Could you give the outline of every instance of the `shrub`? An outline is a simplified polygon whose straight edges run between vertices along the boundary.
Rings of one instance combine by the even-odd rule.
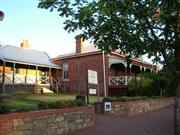
[[[63,103],[62,102],[64,101],[55,101],[57,102],[52,102],[48,103],[48,106],[50,109],[61,108],[65,107]]]
[[[15,112],[24,112],[31,111],[35,110],[35,108],[28,106],[21,106],[21,107],[16,109]]]
[[[76,101],[72,100],[68,100],[66,101],[62,101],[50,102],[48,105],[49,108],[53,109],[57,108],[61,108],[74,107],[78,104],[76,104]]]
[[[0,108],[0,114],[4,114],[12,112],[11,111],[11,110],[9,106],[4,104],[5,105],[1,105]]]
[[[48,103],[46,102],[39,102],[38,105],[38,109],[48,109]]]
[[[77,106],[82,106],[86,105],[86,99],[85,95],[78,95],[77,94],[76,99],[75,101]]]
[[[150,98],[155,99],[164,98],[164,96],[153,96]]]
[[[1,104],[5,101],[3,100],[7,98],[7,95],[4,95],[0,94],[0,104]]]
[[[148,98],[149,97],[145,96],[140,97],[142,96],[132,97],[127,97],[123,96],[121,97],[107,97],[103,99],[103,102],[125,102],[132,101],[143,100],[147,100]]]
[[[123,96],[118,98],[117,97],[117,101],[124,102],[131,101],[131,99],[132,98]]]
[[[66,107],[73,107],[77,106],[77,105],[76,101],[72,100],[71,100],[64,101],[64,104],[66,104]]]
[[[87,105],[86,102],[80,100],[76,100],[76,105],[79,106],[83,106]]]
[[[146,96],[142,96],[142,98],[141,96],[142,100],[147,100],[149,98]]]
[[[136,83],[136,79],[134,78],[132,78],[130,82],[129,81],[128,90],[128,96],[149,96],[147,97],[156,96],[163,96],[161,95],[169,96],[173,96],[175,92],[174,91],[174,76],[170,73],[166,71],[167,72],[161,72],[157,74],[149,73],[145,73],[141,74],[141,80],[140,89],[137,88]]]
[[[0,96],[0,104],[2,104],[3,100],[3,96],[1,94]]]
[[[141,79],[140,88],[137,87],[136,81],[135,77],[131,79],[130,83],[129,81],[128,90],[128,95],[131,96],[149,96],[149,97],[154,95],[153,81],[154,80],[148,77],[143,76],[145,75],[141,75]]]
[[[130,81],[128,85],[128,95],[131,96],[137,96],[138,95],[137,91],[138,91],[136,87],[136,81],[134,76]]]
[[[117,100],[113,99],[113,97],[105,97],[105,99],[104,97],[102,101],[105,102],[113,102]]]
[[[81,101],[86,102],[86,98],[85,95],[77,95],[76,97],[76,101],[80,100]]]

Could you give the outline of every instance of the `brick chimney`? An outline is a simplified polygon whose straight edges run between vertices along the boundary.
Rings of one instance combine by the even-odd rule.
[[[28,40],[23,39],[23,43],[22,41],[21,46],[23,48],[29,49],[27,48],[30,48],[30,46],[28,42]]]
[[[75,37],[76,41],[76,53],[83,53],[84,51],[83,39],[81,34],[79,35],[78,35]]]

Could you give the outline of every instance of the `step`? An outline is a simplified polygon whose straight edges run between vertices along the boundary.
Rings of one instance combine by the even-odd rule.
[[[43,87],[42,89],[42,93],[55,93],[53,91],[47,88]]]

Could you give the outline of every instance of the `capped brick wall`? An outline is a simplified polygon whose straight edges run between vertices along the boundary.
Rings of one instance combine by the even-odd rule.
[[[92,106],[86,106],[82,107],[71,108],[61,109],[56,109],[37,111],[21,113],[17,113],[0,115],[0,135],[57,135],[69,132],[88,127],[93,126],[95,121],[94,107]]]
[[[131,116],[139,114],[156,110],[170,105],[174,104],[174,98],[164,98],[160,99],[152,99],[136,101],[124,102],[113,102],[111,103],[112,107],[111,111],[104,111],[104,103],[100,104],[99,103],[96,107],[96,112],[99,113],[107,115],[118,116],[122,116],[126,115],[127,116]]]

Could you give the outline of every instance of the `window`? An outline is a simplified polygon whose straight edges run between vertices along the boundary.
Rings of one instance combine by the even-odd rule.
[[[64,64],[63,65],[63,79],[68,79],[69,78],[68,73],[68,64],[66,63]]]

